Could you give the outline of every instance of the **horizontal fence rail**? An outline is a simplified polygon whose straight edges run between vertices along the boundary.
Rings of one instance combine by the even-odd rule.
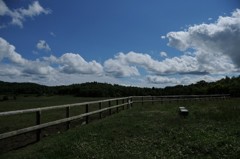
[[[146,102],[157,102],[174,101],[180,101],[193,100],[210,99],[225,99],[231,96],[228,94],[215,94],[213,95],[180,95],[164,96],[132,96],[134,103],[142,103],[142,104]]]
[[[68,129],[69,127],[69,122],[75,120],[80,119],[85,117],[85,121],[87,125],[88,121],[88,116],[99,113],[116,108],[127,106],[128,109],[131,105],[132,107],[133,102],[131,97],[125,97],[123,98],[117,98],[104,100],[87,102],[71,104],[61,105],[57,106],[53,106],[41,108],[28,109],[24,110],[20,110],[5,112],[0,112],[0,117],[3,116],[17,115],[21,114],[30,113],[36,113],[36,125],[34,126],[29,127],[13,131],[0,134],[0,140],[6,138],[30,132],[35,131],[37,130],[36,135],[37,133],[37,141],[41,140],[40,139],[41,131],[37,131],[44,128],[59,124],[66,123],[68,123]],[[66,118],[45,123],[41,124],[41,115],[43,111],[61,109],[63,108],[67,109],[66,110]],[[75,107],[77,106],[85,106],[85,113],[78,115],[70,117],[69,112],[71,107]],[[93,105],[91,104],[99,104],[99,109],[94,111],[88,112],[89,106],[89,105]],[[103,103],[109,103],[108,107],[104,108],[100,107]],[[112,102],[116,100],[117,105],[111,105],[111,101]],[[120,100],[121,102],[122,100],[122,104],[118,104]],[[100,116],[101,118],[101,113]]]
[[[86,113],[71,117],[58,120],[42,124],[26,128],[20,129],[15,131],[4,133],[0,135],[0,139],[6,138],[29,132],[41,129],[51,126],[67,122],[71,121],[85,117],[105,111],[116,108],[121,107],[125,105],[131,104],[133,102],[131,102],[127,103],[121,104],[106,108],[104,108],[100,110],[93,111],[88,113]]]
[[[36,125],[29,127],[20,129],[13,131],[7,132],[0,134],[0,140],[22,134],[34,131],[36,131],[37,139],[35,140],[39,141],[41,137],[41,129],[43,129],[52,126],[64,123],[67,123],[67,129],[69,129],[70,125],[69,127],[70,122],[79,119],[85,118],[85,121],[86,125],[89,121],[88,117],[91,115],[98,114],[100,119],[102,118],[102,113],[106,111],[108,111],[110,116],[112,114],[112,110],[116,108],[116,112],[119,112],[119,108],[125,109],[124,108],[124,107],[128,108],[132,107],[133,103],[139,103],[152,102],[177,101],[186,100],[211,99],[221,98],[224,99],[230,96],[227,94],[222,94],[220,95],[190,95],[168,96],[135,96],[111,99],[95,101],[79,103],[54,106],[39,108],[28,109],[24,110],[20,110],[4,112],[0,112],[0,117],[5,116],[17,115],[21,114],[30,113],[36,113]],[[44,111],[51,110],[63,109],[64,108],[66,112],[66,114],[65,118],[45,123],[41,123],[41,115]],[[79,106],[85,106],[85,113],[76,115],[74,116],[70,116],[70,111],[72,107],[76,107]],[[94,104],[98,104],[98,110],[96,110],[89,112],[89,107]],[[103,103],[107,104],[107,107],[103,108]],[[113,102],[117,103],[114,106]]]
[[[130,98],[132,97],[126,97],[122,98],[117,98],[105,100],[96,101],[88,102],[76,103],[72,104],[68,104],[56,106],[52,106],[40,108],[36,108],[23,110],[10,111],[6,112],[0,112],[0,116],[17,115],[17,114],[30,113],[41,111],[51,110],[64,108],[68,107],[72,107],[81,106],[88,104],[89,105],[96,104],[101,102],[102,103],[112,101],[121,100],[125,100]]]

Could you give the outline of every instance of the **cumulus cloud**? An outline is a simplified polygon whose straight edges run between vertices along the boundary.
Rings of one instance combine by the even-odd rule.
[[[114,57],[114,59],[110,59],[104,62],[104,64],[105,72],[106,72],[113,75],[117,77],[121,77],[138,76],[139,74],[137,67],[141,67],[146,69],[149,70],[158,69],[155,67],[158,63],[158,61],[153,60],[150,55],[141,53],[137,53],[132,51],[128,53],[125,53],[127,54],[121,52]]]
[[[147,75],[147,80],[149,83],[158,84],[176,84],[174,85],[179,84],[179,81],[175,78],[171,78],[164,76],[155,76],[149,75],[148,77]]]
[[[0,76],[3,76],[13,78],[17,76],[21,76],[22,74],[22,73],[19,67],[10,65],[8,64],[1,64],[0,62],[0,69],[1,67],[0,72]]]
[[[43,57],[42,60],[43,61],[47,63],[47,65],[57,65],[58,70],[62,73],[73,74],[83,74],[90,75],[90,74],[94,75],[98,75],[98,76],[103,74],[103,66],[99,63],[94,60],[88,62],[78,54],[76,53],[65,53],[60,57],[56,57],[52,55],[51,55],[48,57]]]
[[[0,0],[0,16],[2,16],[8,14],[9,10],[5,3],[4,4],[3,0]]]
[[[115,59],[110,59],[104,62],[104,69],[107,75],[113,76],[116,77],[123,77],[138,76],[139,74],[138,69],[134,66],[129,66],[129,65],[123,58],[122,60],[120,56],[116,56]]]
[[[58,61],[59,61],[61,71],[65,73],[71,74],[75,73],[86,74],[102,74],[103,70],[102,65],[94,60],[90,62],[86,62],[79,54],[69,53],[65,53],[60,57]]]
[[[233,72],[236,72],[237,70],[229,57],[224,55],[220,56],[217,56],[213,54],[209,54],[204,52],[198,52],[198,51],[193,54],[184,54],[178,57],[169,58],[165,58],[165,59],[161,61],[154,59],[148,54],[138,53],[132,51],[128,53],[120,53],[116,55],[113,59],[110,59],[104,62],[104,69],[107,75],[111,75],[117,77],[125,77],[136,76],[140,75],[138,68],[144,68],[148,73],[158,75],[174,75],[172,74],[181,75],[187,74],[192,75],[198,75],[217,74]]]
[[[53,68],[50,66],[45,64],[45,63],[37,61],[29,61],[27,65],[24,65],[26,66],[22,69],[22,73],[32,75],[49,75],[53,73],[54,73],[54,68]]]
[[[0,61],[4,58],[6,58],[12,62],[16,64],[23,65],[27,63],[27,60],[23,58],[22,57],[22,56],[15,51],[15,47],[7,42],[6,40],[0,37]]]
[[[104,67],[106,72],[118,75],[127,76],[132,76],[139,75],[139,73],[136,67],[140,67],[145,69],[149,72],[156,74],[171,74],[188,73],[193,74],[191,73],[205,72],[205,70],[201,70],[199,69],[200,67],[195,57],[185,55],[179,56],[181,57],[167,58],[162,61],[154,60],[150,55],[146,54],[133,52],[130,52],[126,54],[123,53],[119,53],[114,59],[110,59],[106,61],[105,60]]]
[[[30,81],[45,83],[48,81],[54,83],[60,78],[65,79],[65,83],[74,82],[78,79],[86,80],[92,78],[100,80],[109,79],[113,79],[119,83],[123,83],[116,78],[124,77],[128,77],[128,79],[132,79],[138,75],[137,79],[142,82],[138,84],[143,86],[146,81],[149,82],[144,86],[159,84],[159,86],[182,84],[188,84],[203,80],[209,81],[214,80],[216,75],[211,75],[210,73],[233,70],[233,66],[230,59],[226,56],[221,56],[217,59],[213,60],[210,64],[207,58],[215,59],[213,57],[204,55],[206,54],[196,52],[192,54],[183,55],[179,57],[167,58],[161,61],[154,59],[148,54],[132,52],[124,53],[120,53],[104,62],[103,66],[99,63],[95,61],[86,61],[80,54],[74,53],[66,53],[59,57],[51,55],[47,57],[43,57],[34,61],[25,59],[16,51],[14,46],[10,44],[4,39],[0,38],[0,78],[9,80],[13,79],[24,80],[24,77]],[[139,70],[140,68],[145,69],[148,75],[141,76]],[[75,78],[67,82],[67,75]],[[63,80],[60,84],[64,84]],[[199,56],[205,56],[203,57],[197,57]],[[202,58],[202,61],[198,60]],[[142,81],[143,79],[147,80]],[[195,76],[200,75],[202,76]]]
[[[85,61],[79,54],[71,53],[65,53],[60,57],[56,57],[52,55],[48,57],[44,57],[33,61],[24,58],[16,51],[14,46],[10,44],[4,39],[0,37],[0,79],[6,79],[10,81],[13,79],[20,81],[24,81],[24,78],[29,81],[45,83],[45,85],[47,81],[49,82],[55,82],[59,80],[58,78],[60,77],[72,75],[78,80],[77,76],[82,75],[86,75],[91,76],[93,80],[103,74],[103,68],[101,64],[93,60],[89,62]],[[74,80],[69,80],[76,82],[74,78]],[[64,82],[69,83],[68,80]],[[89,78],[85,77],[84,80]],[[66,79],[68,78],[63,78]]]
[[[45,9],[40,5],[38,1],[33,2],[30,6],[29,4],[28,9],[25,9],[21,8],[17,10],[22,14],[20,15],[27,16],[31,17],[39,15],[43,13],[44,14],[49,14],[50,12],[50,10],[46,9]]]
[[[36,46],[39,50],[51,51],[51,49],[45,40],[39,40],[39,41]]]
[[[44,57],[42,58],[43,60],[44,61],[51,64],[51,63],[54,64],[59,62],[59,59],[53,55],[48,56],[50,57]]]
[[[1,65],[6,67],[4,70],[2,66],[1,73],[3,75],[5,71],[6,76],[7,75],[10,75],[10,72],[15,72],[12,75],[32,75],[30,74],[41,75],[50,75],[53,71],[54,69],[50,66],[46,65],[44,62],[40,61],[34,61],[28,60],[22,57],[21,54],[17,53],[14,46],[10,44],[4,39],[0,37],[0,62],[2,63]],[[7,60],[7,63],[2,62],[3,58]],[[12,65],[11,66],[11,67],[8,66]]]
[[[196,58],[199,64],[203,65],[203,69],[211,71],[215,70],[219,71],[229,69],[230,71],[234,69],[232,62],[239,68],[240,66],[240,23],[240,9],[236,9],[231,16],[220,16],[215,23],[195,25],[190,27],[185,31],[171,32],[166,35],[169,40],[168,45],[176,48],[181,51],[185,51],[189,49],[195,50]]]
[[[162,76],[152,75],[148,75],[147,77],[147,81],[151,84],[156,84],[165,86],[168,85],[168,86],[173,85],[179,85],[179,84],[183,85],[187,85],[198,82],[199,81],[203,80],[207,82],[211,82],[219,80],[225,77],[224,75],[219,75],[213,76],[209,75],[199,76],[192,75],[188,76],[172,77]]]
[[[43,8],[38,1],[34,1],[33,3],[29,5],[27,9],[21,8],[16,9],[12,10],[8,8],[6,4],[5,4],[3,0],[0,0],[0,16],[9,16],[11,18],[11,22],[10,23],[14,25],[18,25],[19,27],[23,27],[23,23],[27,17],[31,17],[32,18],[41,14],[50,14],[51,12],[51,10]]]

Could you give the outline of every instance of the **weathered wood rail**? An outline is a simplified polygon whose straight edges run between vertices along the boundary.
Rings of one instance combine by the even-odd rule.
[[[155,102],[166,102],[181,101],[198,100],[208,100],[221,99],[225,99],[230,97],[230,95],[228,94],[215,94],[213,95],[180,95],[162,96],[135,96],[131,97],[135,100],[132,101],[135,103],[142,103],[142,105],[147,102],[151,102],[153,104]]]
[[[36,140],[39,141],[41,137],[41,129],[55,125],[65,123],[67,124],[67,129],[69,129],[71,121],[83,118],[85,118],[85,123],[88,124],[89,120],[88,116],[99,113],[99,118],[102,118],[102,112],[107,111],[109,111],[109,115],[111,115],[111,110],[116,108],[118,113],[120,106],[124,109],[125,105],[127,109],[133,105],[132,97],[125,97],[123,98],[119,98],[104,100],[88,102],[79,103],[54,106],[39,108],[20,110],[5,112],[0,112],[0,117],[3,116],[17,115],[21,114],[30,113],[36,113],[36,125],[34,126],[29,127],[13,131],[0,134],[0,140],[6,138],[34,131],[36,131]],[[41,124],[41,115],[44,111],[51,110],[62,109],[65,108],[66,110],[66,117],[62,119],[57,120]],[[70,117],[70,108],[74,107],[78,107],[76,106],[85,106],[85,113]],[[97,110],[89,112],[89,106],[94,104],[98,104],[99,106],[99,110]],[[102,103],[108,103],[108,107],[104,108],[102,108]],[[118,104],[114,105],[111,105],[111,101],[112,103],[114,100]],[[119,104],[120,100],[123,103]]]
[[[30,132],[36,131],[36,140],[39,141],[41,137],[41,130],[48,127],[60,124],[65,123],[68,130],[70,127],[70,122],[79,119],[85,118],[85,123],[88,124],[89,120],[89,116],[96,114],[100,114],[99,115],[100,120],[102,117],[102,113],[108,111],[109,115],[111,115],[113,109],[116,109],[116,112],[119,112],[119,108],[125,109],[125,107],[128,108],[132,107],[134,102],[135,103],[139,103],[152,102],[152,105],[154,102],[177,101],[196,100],[209,99],[207,100],[216,99],[225,99],[230,96],[228,94],[225,94],[221,95],[189,95],[167,96],[135,96],[119,98],[109,99],[105,100],[95,101],[79,103],[54,106],[39,108],[28,109],[24,110],[20,110],[4,112],[0,112],[0,117],[5,116],[17,115],[21,114],[32,113],[36,113],[36,125],[29,127],[20,129],[13,131],[7,132],[0,134],[0,140],[3,139],[8,138],[22,134]],[[66,114],[64,118],[57,120],[45,123],[41,123],[41,116],[44,111],[51,110],[55,110],[58,109],[65,109]],[[80,106],[85,106],[85,113],[76,115],[74,116],[70,116],[70,112],[72,107],[77,107]],[[89,112],[89,107],[94,104],[98,104],[98,110],[96,110]],[[108,104],[108,106],[104,108],[102,107],[103,103]],[[112,104],[114,101],[115,105]]]

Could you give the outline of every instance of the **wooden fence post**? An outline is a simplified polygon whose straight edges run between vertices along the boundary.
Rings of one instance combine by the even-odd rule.
[[[116,108],[117,114],[119,111],[119,107]],[[116,101],[116,105],[120,104],[119,103],[117,99]]]
[[[111,100],[110,102],[109,100],[108,105],[109,109],[111,106]],[[110,109],[109,110],[109,115],[111,115],[112,111],[111,113],[111,109]]]
[[[102,108],[102,102],[99,102],[99,110],[103,109]],[[99,117],[101,120],[102,116],[102,112],[99,112]]]
[[[133,98],[131,97],[130,99],[131,103],[131,107],[133,107]]]
[[[85,113],[88,113],[89,111],[89,104],[86,104],[85,107]],[[86,116],[85,119],[86,124],[88,124],[89,120],[89,116]]]
[[[123,98],[122,100],[122,104],[124,104],[124,100]],[[124,105],[122,107],[123,111],[124,109]]]
[[[70,116],[70,106],[66,107],[66,118],[69,118]],[[67,131],[70,127],[70,121],[69,120],[66,124],[68,125],[66,125]]]
[[[36,114],[36,125],[40,125],[41,123],[41,111],[37,111]],[[36,138],[37,142],[40,141],[41,135],[41,129],[38,129],[36,132]]]

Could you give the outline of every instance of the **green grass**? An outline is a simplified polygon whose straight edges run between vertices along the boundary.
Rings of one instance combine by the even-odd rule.
[[[170,103],[166,102],[162,104],[158,103],[153,104],[147,103],[142,106],[141,104],[135,105],[132,109],[120,112],[120,113],[86,125],[72,129],[64,133],[42,139],[39,143],[17,150],[0,155],[0,158],[20,158],[28,159],[37,158],[41,159],[58,158],[101,158],[105,159],[116,158],[142,158],[146,159],[157,158],[239,158],[240,154],[240,99],[230,99],[232,100],[205,101],[178,102],[174,102]],[[191,112],[187,118],[181,118],[178,114],[178,106],[184,106]]]

